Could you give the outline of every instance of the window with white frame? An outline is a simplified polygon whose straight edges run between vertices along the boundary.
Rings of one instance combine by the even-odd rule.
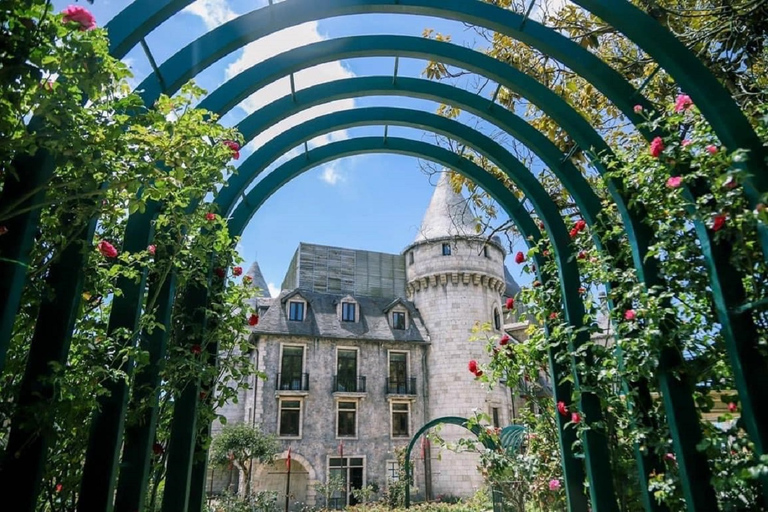
[[[341,492],[337,491],[331,495],[331,503],[328,504],[330,509],[342,509],[349,505],[354,505],[358,503],[352,493],[353,490],[365,487],[365,459],[362,457],[330,457],[328,461],[328,477],[340,477],[343,482],[344,489]]]
[[[334,391],[349,392],[355,392],[359,391],[357,371],[358,373],[358,351],[354,348],[337,348],[337,366],[336,383]]]
[[[337,437],[357,437],[357,401],[337,401]]]
[[[409,423],[410,417],[410,402],[396,402],[392,401],[390,405],[391,409],[391,437],[409,437],[410,435]]]
[[[281,398],[279,401],[279,412],[278,431],[280,437],[301,437],[302,411],[303,400],[292,398]]]

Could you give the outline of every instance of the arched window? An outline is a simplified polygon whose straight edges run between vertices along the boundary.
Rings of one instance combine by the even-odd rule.
[[[493,314],[494,326],[496,330],[501,330],[501,316],[498,308],[494,308]]]

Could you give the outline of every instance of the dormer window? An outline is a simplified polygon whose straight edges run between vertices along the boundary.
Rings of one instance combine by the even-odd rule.
[[[406,328],[406,313],[403,311],[392,311],[392,329],[405,330]]]
[[[357,304],[353,302],[342,302],[341,307],[341,322],[356,322],[357,314]]]
[[[451,247],[450,243],[443,243],[442,246],[442,255],[445,256],[451,255]]]
[[[298,300],[290,300],[288,306],[288,317],[289,321],[304,321],[305,315],[305,302]]]

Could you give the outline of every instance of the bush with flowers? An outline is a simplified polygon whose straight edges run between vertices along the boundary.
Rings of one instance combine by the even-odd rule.
[[[531,397],[517,420],[527,427],[529,434],[524,449],[517,453],[485,453],[482,458],[484,471],[490,482],[526,482],[526,502],[544,509],[563,508],[563,502],[553,506],[553,495],[563,499],[559,449],[553,418],[561,414],[570,420],[565,428],[598,430],[609,439],[612,473],[621,511],[641,510],[640,488],[633,448],[660,453],[663,467],[649,476],[648,487],[654,499],[675,511],[686,508],[662,400],[655,398],[643,419],[634,405],[637,395],[632,383],[647,380],[653,397],[659,397],[658,376],[660,351],[670,347],[682,356],[681,370],[691,383],[703,437],[697,449],[706,454],[718,503],[721,510],[763,510],[758,479],[768,473],[768,460],[758,458],[739,417],[738,398],[707,273],[707,263],[695,231],[697,223],[703,225],[717,243],[731,248],[726,261],[744,275],[745,303],[766,304],[768,270],[758,241],[758,229],[767,228],[766,197],[756,208],[750,207],[741,185],[747,153],[723,146],[687,95],[681,94],[658,114],[646,115],[646,128],[661,134],[648,143],[637,134],[625,133],[615,157],[604,160],[609,170],[607,177],[622,180],[631,210],[645,214],[643,220],[655,233],[647,253],[658,268],[659,282],[650,288],[638,281],[620,217],[603,184],[597,188],[605,199],[602,219],[592,228],[579,219],[577,211],[568,212],[572,248],[583,280],[579,291],[587,313],[585,325],[592,341],[574,350],[568,346],[575,332],[560,315],[560,290],[557,281],[539,281],[541,275],[557,275],[556,263],[548,255],[552,249],[546,237],[514,260],[527,272],[537,274],[533,285],[522,290],[517,300],[525,305],[531,323],[525,343],[500,343],[499,337],[480,332],[477,337],[486,341],[491,363],[475,366],[474,373],[487,385],[533,381],[548,367],[547,350],[560,347],[563,367],[574,368],[600,399],[604,416],[600,424],[588,424],[579,408],[578,388],[567,403]],[[766,312],[758,308],[753,315],[764,356],[768,352]],[[768,110],[762,105],[752,113],[763,141],[768,141]],[[725,402],[715,423],[704,418],[714,407],[713,396]],[[610,256],[596,249],[592,236],[619,249]],[[535,270],[529,256],[544,255],[545,267]],[[565,374],[550,379],[571,379]]]
[[[56,14],[48,1],[4,2],[3,42],[0,58],[4,86],[0,98],[0,193],[7,191],[17,176],[24,176],[32,154],[46,154],[56,169],[36,191],[33,207],[42,209],[21,306],[15,321],[10,348],[0,380],[0,447],[6,447],[11,426],[32,425],[25,443],[44,435],[49,444],[38,510],[53,511],[76,509],[91,416],[112,384],[123,381],[131,382],[157,356],[151,337],[164,330],[168,333],[167,354],[160,354],[158,388],[134,390],[126,428],[143,423],[148,406],[159,406],[159,425],[153,445],[152,478],[147,506],[152,510],[160,500],[174,398],[189,382],[202,381],[199,409],[200,425],[215,419],[215,409],[238,395],[238,386],[246,386],[252,376],[247,357],[248,318],[256,314],[245,302],[255,293],[250,279],[241,278],[235,249],[236,241],[227,231],[225,219],[203,200],[221,187],[239,153],[240,134],[219,124],[214,114],[193,107],[205,91],[189,83],[174,97],[163,96],[149,109],[128,87],[129,68],[109,55],[107,35],[85,6],[73,5]],[[27,407],[17,409],[30,345],[37,344],[36,327],[47,320],[39,315],[56,297],[58,264],[71,258],[82,258],[82,301],[72,317],[74,329],[63,359],[49,363],[49,374],[33,385],[36,393]],[[138,283],[149,293],[135,329],[109,329],[112,306],[128,283]],[[144,213],[158,204],[162,205],[151,224],[156,236],[147,247],[127,249],[124,237],[129,214]],[[213,320],[202,336],[190,331],[189,316],[200,313],[180,307],[189,289],[210,286],[211,306],[203,313]],[[0,203],[0,238],[13,235],[9,220],[22,211],[27,197],[3,197]],[[168,326],[158,315],[161,286],[172,274],[175,280],[173,322]],[[209,350],[216,346],[227,356],[218,366],[210,366]],[[223,271],[210,273],[212,248]]]

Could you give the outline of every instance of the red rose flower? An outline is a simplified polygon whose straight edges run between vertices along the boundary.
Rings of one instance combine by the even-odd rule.
[[[579,413],[575,412],[571,414],[571,421],[575,424],[577,424],[581,422],[581,417]]]
[[[232,158],[238,161],[240,154],[239,155],[240,145],[235,141],[230,140],[226,140],[222,143],[232,150]]]
[[[664,455],[664,459],[669,461],[674,462],[676,461],[676,456],[672,453],[667,453]]]
[[[552,312],[549,316],[550,319],[553,320],[557,319],[558,318],[558,314],[556,312]]]
[[[724,187],[730,190],[735,188],[739,185],[737,181],[733,176],[729,176],[724,183]]]
[[[113,245],[106,241],[103,240],[98,243],[97,247],[100,253],[104,256],[108,258],[115,258],[118,254],[118,252]]]
[[[578,291],[580,294],[584,294],[586,291],[587,290],[583,287],[580,287],[578,290]]]
[[[94,17],[88,10],[81,6],[70,5],[60,13],[63,15],[62,21],[65,23],[76,23],[80,25],[80,30],[83,31],[91,30],[96,28],[96,22]]]
[[[707,152],[713,155],[717,153],[718,151],[718,147],[714,145],[709,145],[705,148]]]
[[[468,368],[470,372],[476,374],[478,370],[477,361],[475,360],[470,360],[468,364]]]
[[[581,260],[586,259],[587,255],[585,251],[580,251],[577,256],[578,259]]]
[[[525,261],[525,257],[522,251],[518,251],[515,256],[515,262],[518,264],[520,264],[524,262]]]
[[[503,346],[508,344],[510,340],[510,339],[509,335],[505,334],[504,334],[499,341],[499,344]]]
[[[251,276],[246,275],[246,276],[243,277],[243,283],[247,285],[252,283],[253,279]]]
[[[58,483],[55,487],[55,491],[58,493],[62,491],[63,489],[63,485],[60,483]]]
[[[625,320],[631,321],[635,319],[636,317],[636,313],[633,309],[629,309],[625,311],[624,316]]]
[[[195,344],[191,346],[190,350],[193,354],[197,355],[201,354],[201,352],[202,350],[200,345],[199,344]]]
[[[510,297],[506,299],[506,301],[505,306],[507,310],[509,310],[513,309],[515,300],[511,297]]]
[[[483,375],[483,371],[482,370],[478,370],[475,374],[476,377],[478,378],[482,376]]]
[[[199,396],[199,398],[201,401],[206,399],[207,397],[207,392],[203,391],[200,391]]]
[[[233,268],[233,272],[232,272],[234,276],[239,276],[241,275],[243,271],[242,267],[238,266],[236,266]]]
[[[664,144],[662,138],[657,136],[653,140],[650,145],[650,153],[653,157],[657,158],[661,154],[664,149]]]
[[[218,267],[215,270],[214,268],[214,272],[216,276],[223,279],[226,275],[226,271],[222,268]]]
[[[248,320],[248,324],[251,326],[255,326],[258,324],[259,320],[259,316],[256,314],[251,314]]]
[[[566,405],[563,401],[558,401],[557,404],[557,409],[560,414],[564,416],[568,415],[568,409]]]
[[[575,238],[579,233],[579,229],[578,231],[576,228],[572,228],[569,233],[571,238]]]
[[[161,444],[157,442],[153,444],[152,449],[153,453],[158,456],[163,454],[164,453],[164,449],[162,445]]]
[[[738,409],[737,403],[731,402],[728,404],[728,408],[729,412],[733,413],[737,411]]]
[[[149,245],[147,248],[148,253],[151,255],[155,255],[156,251],[156,246],[154,245]]]
[[[538,227],[542,230],[546,229],[545,228],[545,224],[541,221],[538,222]]]
[[[216,218],[216,214],[212,212],[207,212],[209,213],[206,213],[205,217],[207,221],[214,221]]]
[[[725,225],[726,221],[726,216],[722,214],[719,214],[714,217],[712,228],[714,232],[719,230]]]
[[[586,222],[583,220],[578,220],[573,227],[579,231],[582,231],[586,226]]]

